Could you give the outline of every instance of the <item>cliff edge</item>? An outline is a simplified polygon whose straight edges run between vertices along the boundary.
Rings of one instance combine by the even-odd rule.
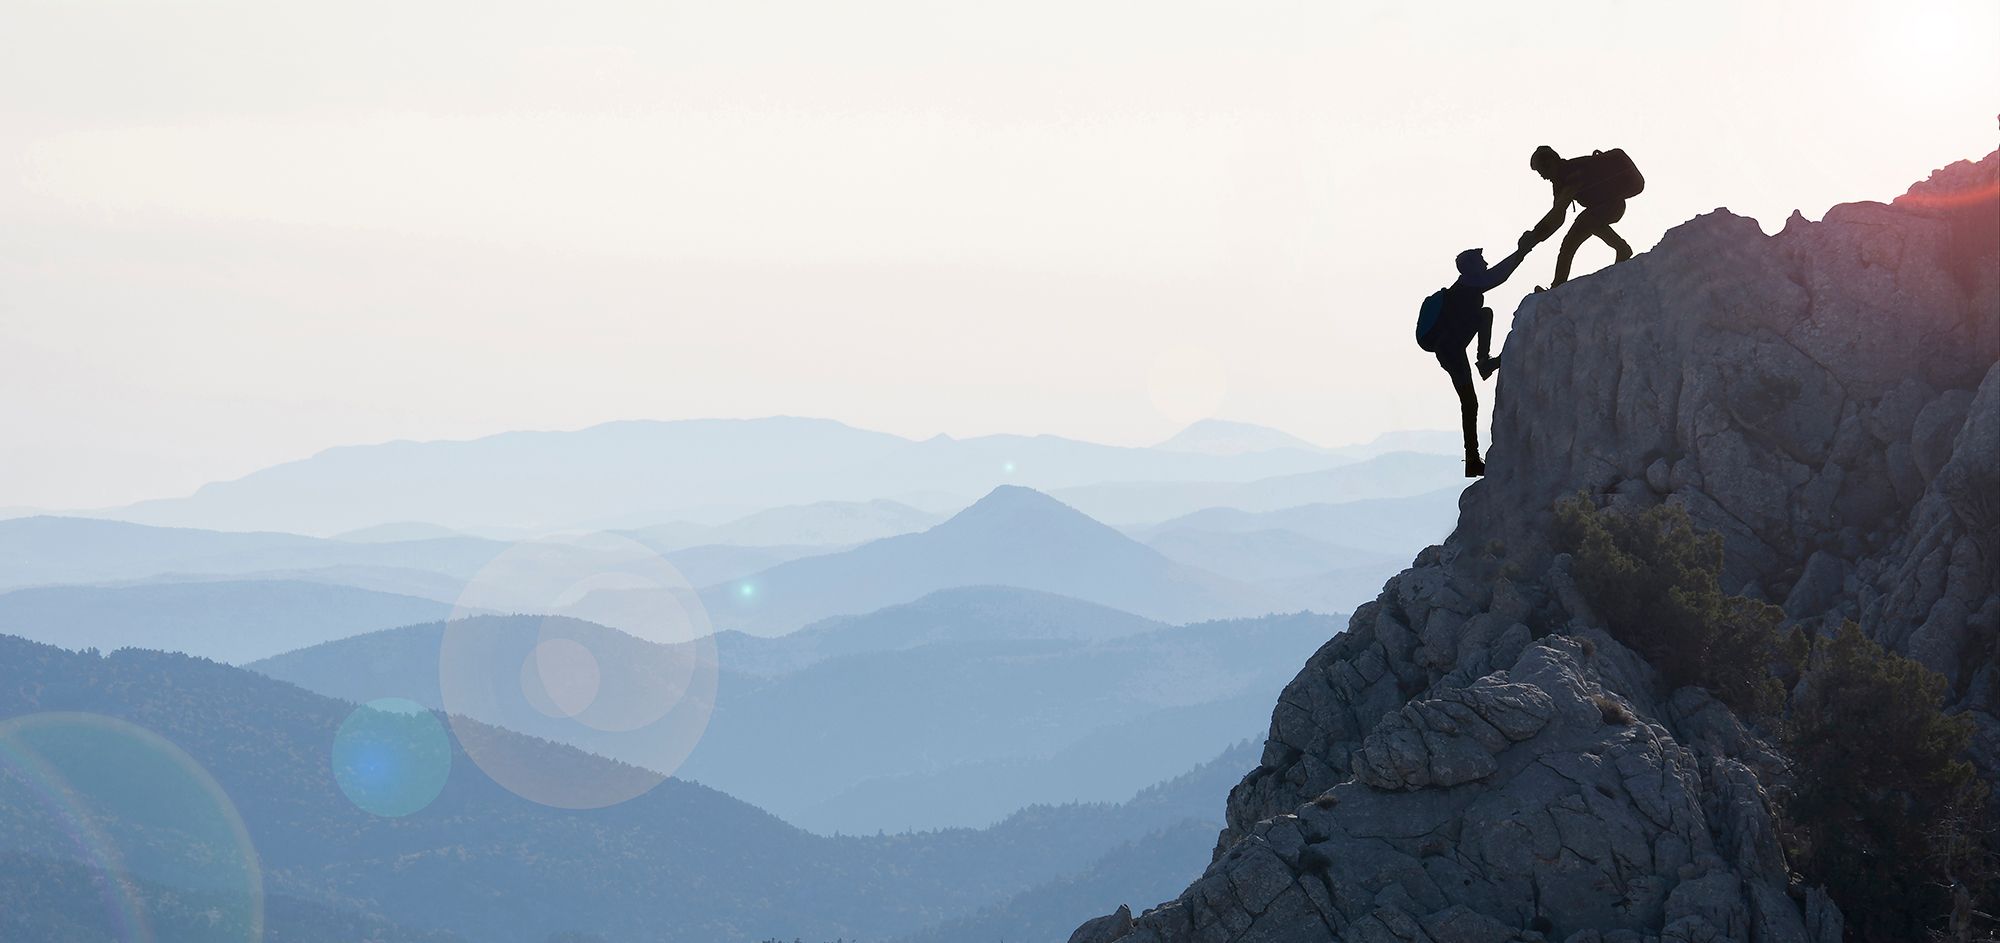
[[[1871,638],[1944,674],[1950,707],[1976,722],[1971,754],[1985,779],[2000,772],[2000,302],[2000,153],[1945,168],[1892,203],[1844,203],[1813,223],[1796,214],[1770,237],[1753,221],[1719,209],[1669,231],[1651,252],[1525,300],[1515,315],[1500,375],[1487,477],[1466,490],[1456,533],[1420,555],[1308,662],[1279,698],[1260,765],[1232,791],[1213,863],[1180,897],[1133,917],[1126,908],[1080,927],[1072,943],[1376,941],[1839,941],[1842,917],[1825,896],[1794,880],[1777,833],[1772,793],[1788,761],[1701,687],[1668,688],[1654,667],[1603,629],[1552,542],[1555,502],[1581,490],[1602,507],[1677,506],[1724,539],[1724,588],[1782,605],[1787,621],[1811,633],[1854,619]]]

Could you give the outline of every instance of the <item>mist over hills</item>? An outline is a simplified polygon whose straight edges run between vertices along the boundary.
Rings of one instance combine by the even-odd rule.
[[[1464,488],[1453,486],[1410,496],[1315,502],[1263,511],[1248,510],[1232,506],[1214,506],[1124,530],[1145,542],[1181,530],[1240,533],[1273,530],[1288,531],[1331,544],[1387,552],[1392,548],[1415,550],[1448,536],[1457,522],[1457,505]]]
[[[1282,667],[1316,649],[1339,625],[1333,617],[1307,614],[1169,627],[1047,594],[986,588],[956,591],[866,617],[839,619],[776,640],[719,636],[716,705],[706,733],[679,773],[817,830],[869,831],[985,824],[1032,803],[1113,799],[1180,772],[1256,731],[1267,700],[1290,675]],[[433,622],[372,633],[285,654],[248,666],[261,673],[355,703],[393,696],[441,707],[439,675],[444,626]],[[479,617],[458,631],[480,633],[482,650],[497,666],[519,665],[548,633],[581,640],[611,674],[673,660],[659,647],[608,628],[557,617]],[[622,737],[545,715],[523,699],[500,713],[475,718],[619,759],[637,760]],[[940,786],[955,781],[971,786],[966,792]]]
[[[1404,561],[1394,555],[1333,544],[1284,529],[1245,531],[1205,530],[1189,527],[1161,532],[1144,543],[1173,560],[1239,581],[1256,582],[1314,576],[1334,569],[1389,564],[1391,569]]]
[[[675,521],[622,532],[655,549],[670,551],[701,545],[759,547],[798,545],[836,548],[923,529],[940,522],[943,516],[897,501],[879,499],[867,501],[824,501],[803,505],[769,508],[717,525],[704,525],[690,521]]]
[[[235,532],[143,525],[120,521],[44,516],[0,521],[0,589],[49,584],[125,581],[172,575],[187,577],[281,572],[296,575],[304,571],[354,567],[398,569],[463,577],[476,571],[508,546],[503,542],[467,537],[371,543],[361,543],[274,532]]]
[[[1002,486],[959,514],[924,532],[883,539],[848,551],[788,562],[729,584],[710,587],[701,593],[715,627],[762,635],[779,634],[832,615],[856,614],[915,599],[935,590],[964,585],[1003,584],[1066,595],[1167,622],[1257,614],[1281,608],[1255,589],[1173,561],[1050,497],[1022,487]]]
[[[1104,481],[1245,481],[1330,467],[1345,460],[1316,450],[1285,448],[1226,454],[1108,446],[1049,436],[935,437],[920,441],[858,429],[828,420],[780,417],[763,419],[613,422],[572,432],[511,432],[467,441],[401,442],[335,448],[231,481],[208,484],[187,497],[149,501],[101,513],[140,523],[333,534],[397,522],[420,521],[455,529],[498,527],[629,526],[675,519],[690,510],[740,507],[739,513],[826,501],[863,501],[939,492],[971,498],[1008,482],[1047,490]]]
[[[1212,821],[1220,811],[1210,781],[1227,772],[1220,767],[1115,805],[1044,807],[1023,811],[995,828],[879,838],[820,838],[712,790],[672,778],[630,803],[594,811],[560,811],[528,802],[496,786],[453,742],[449,778],[434,803],[404,818],[379,818],[352,805],[333,782],[327,749],[352,706],[238,669],[177,655],[131,650],[100,658],[0,636],[0,718],[53,711],[84,711],[137,724],[175,743],[216,780],[255,841],[272,940],[335,940],[340,926],[381,933],[381,940],[442,940],[435,931],[496,943],[543,943],[558,932],[584,932],[619,940],[724,943],[780,937],[881,939],[964,915],[1083,870],[1105,852],[1188,819]],[[213,801],[193,794],[157,793],[146,819],[113,794],[140,785],[92,778],[89,756],[50,754],[75,789],[69,816],[54,815],[28,790],[45,787],[15,763],[0,763],[0,825],[34,884],[10,886],[4,926],[24,928],[24,939],[50,939],[60,928],[81,940],[103,939],[102,879],[123,874],[171,893],[137,895],[137,917],[164,914],[162,941],[213,940],[232,911],[211,912],[205,937],[180,903],[215,893],[188,887],[189,872],[222,852],[172,816],[172,801]],[[615,775],[611,763],[564,747],[496,731],[489,734],[563,776]],[[105,859],[79,858],[77,828],[126,850],[125,871],[105,872]],[[1158,887],[1195,862],[1155,862]]]
[[[1216,506],[1258,512],[1343,499],[1410,497],[1465,485],[1459,460],[1443,454],[1419,452],[1392,452],[1328,468],[1246,481],[1152,481],[1112,479],[1050,491],[1054,497],[1099,520],[1118,525],[1153,523]]]
[[[1324,597],[1321,566],[1381,573],[1394,566],[1369,550],[1286,529],[1201,520],[1149,533],[1179,561],[1017,481],[1098,482],[1249,484],[1333,471],[1380,448],[1320,449],[1256,427],[1194,428],[1170,449],[1119,449],[1042,436],[913,442],[807,420],[652,425],[342,450],[138,509],[133,517],[237,528],[258,520],[317,533],[211,530],[89,518],[39,517],[0,521],[0,628],[68,647],[168,649],[237,662],[328,696],[299,730],[300,694],[200,661],[134,650],[106,658],[19,647],[23,682],[0,716],[73,708],[134,719],[212,764],[261,840],[274,841],[271,940],[525,940],[574,929],[618,939],[702,940],[950,934],[1004,926],[1057,927],[1084,917],[1095,892],[1168,894],[1199,867],[1197,836],[1217,825],[1223,766],[1207,761],[1254,734],[1290,670],[1338,628],[1327,615],[1262,615]],[[703,590],[719,684],[706,736],[671,781],[645,798],[582,820],[515,800],[456,754],[475,785],[453,780],[429,824],[377,822],[345,837],[354,808],[324,784],[327,732],[354,703],[396,696],[439,707],[443,616],[490,567],[539,530],[554,533],[532,544],[561,578],[521,598],[585,603],[622,594],[611,544],[636,539]],[[479,671],[509,683],[551,633],[591,649],[612,703],[678,655],[613,629],[555,615],[486,616],[465,623],[484,633]],[[483,717],[501,738],[532,737],[549,768],[618,776],[604,758],[644,762],[613,734],[562,722],[525,701]],[[0,873],[37,874],[34,893],[16,896],[35,931],[68,926],[52,916],[102,881],[68,863],[39,825],[24,858],[0,861]],[[202,939],[171,872],[130,876],[167,939]],[[1383,476],[1363,470],[1341,480],[1359,490],[1316,497],[1373,496]],[[649,830],[649,815],[706,831],[690,839]],[[939,871],[928,883],[904,880],[911,852]],[[1167,779],[1174,798],[1114,803]],[[694,916],[670,929],[646,923],[663,909]],[[112,822],[120,843],[164,840]],[[898,834],[880,839],[817,839],[814,834]],[[371,874],[412,859],[416,874]],[[534,860],[485,862],[534,847]],[[804,873],[777,863],[816,859]]]
[[[783,636],[763,637],[728,630],[717,635],[718,659],[732,671],[761,676],[784,674],[833,657],[871,652],[899,651],[941,642],[1016,639],[1041,639],[1097,641],[1164,629],[1169,625],[1095,603],[1019,587],[967,586],[935,591],[909,603],[893,605],[866,614],[830,617]]]
[[[359,633],[447,617],[453,608],[449,603],[330,584],[291,580],[229,581],[174,582],[120,587],[66,586],[24,588],[0,595],[0,632],[71,648],[90,647],[108,651],[123,647],[168,649],[227,663],[242,663]]]

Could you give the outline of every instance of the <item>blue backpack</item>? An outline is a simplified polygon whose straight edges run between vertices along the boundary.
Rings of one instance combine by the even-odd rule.
[[[1436,339],[1433,333],[1434,328],[1446,309],[1448,289],[1440,289],[1429,296],[1422,302],[1415,330],[1416,341],[1419,347],[1426,351],[1434,352]]]

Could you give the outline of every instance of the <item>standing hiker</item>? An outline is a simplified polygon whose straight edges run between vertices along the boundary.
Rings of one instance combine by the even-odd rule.
[[[1482,477],[1485,468],[1479,452],[1477,429],[1478,403],[1471,370],[1476,365],[1482,380],[1498,369],[1500,358],[1490,355],[1493,311],[1483,304],[1483,293],[1501,284],[1511,275],[1536,241],[1533,232],[1524,232],[1514,253],[1489,269],[1481,249],[1467,249],[1455,258],[1460,277],[1446,288],[1432,294],[1422,304],[1416,331],[1419,347],[1435,354],[1439,363],[1451,379],[1460,401],[1465,450],[1465,477]],[[1465,347],[1477,337],[1477,361],[1468,363]]]
[[[1530,167],[1551,183],[1555,205],[1531,231],[1537,244],[1561,228],[1571,202],[1584,207],[1561,242],[1551,289],[1567,281],[1575,251],[1589,237],[1596,236],[1612,248],[1619,263],[1632,257],[1631,247],[1610,227],[1624,216],[1627,200],[1643,191],[1644,179],[1626,153],[1618,148],[1572,159],[1562,159],[1554,149],[1544,144],[1532,153]]]

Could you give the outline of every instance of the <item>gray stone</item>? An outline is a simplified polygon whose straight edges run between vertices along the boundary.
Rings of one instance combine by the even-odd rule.
[[[1090,920],[1077,929],[1069,939],[1069,943],[1111,943],[1124,938],[1133,930],[1133,920],[1129,906],[1121,904],[1114,913]]]
[[[1787,596],[1782,608],[1790,618],[1801,619],[1820,614],[1831,608],[1842,592],[1849,570],[1848,563],[1827,551],[1816,551],[1808,560],[1802,574]]]
[[[1671,468],[1663,457],[1655,460],[1647,468],[1645,475],[1645,480],[1648,485],[1656,494],[1664,495],[1673,490]]]
[[[1553,503],[1580,490],[1602,505],[1637,508],[1665,500],[1722,537],[1724,586],[1774,587],[1793,618],[1857,617],[1872,638],[1941,670],[1976,730],[1970,755],[1989,779],[2000,766],[2000,721],[1984,708],[2000,694],[2000,655],[1961,665],[1973,633],[2000,633],[2000,247],[1954,235],[2000,217],[2000,198],[1934,200],[1930,195],[1977,193],[2000,179],[2000,153],[1945,169],[1896,204],[1843,204],[1816,224],[1797,216],[1768,238],[1754,222],[1719,210],[1670,230],[1649,253],[1522,301],[1507,341],[1485,479],[1467,490],[1453,539],[1425,551],[1309,660],[1279,697],[1262,761],[1229,795],[1226,826],[1207,872],[1177,898],[1132,919],[1121,943],[1307,943],[1312,940],[1831,943],[1842,938],[1841,914],[1817,888],[1795,903],[1770,797],[1790,776],[1786,759],[1714,698],[1694,688],[1661,694],[1658,672],[1606,632],[1552,541]],[[1480,548],[1504,545],[1508,579]]]

